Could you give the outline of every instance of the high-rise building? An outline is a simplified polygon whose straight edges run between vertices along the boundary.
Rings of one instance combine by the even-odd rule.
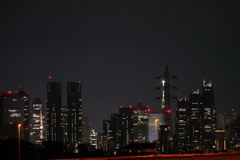
[[[44,141],[45,139],[45,130],[44,128],[45,124],[44,111],[41,99],[37,97],[33,100],[33,104],[31,116],[31,121],[30,138],[30,142],[31,142],[37,145],[41,145],[43,139]]]
[[[175,121],[176,129],[177,145],[179,149],[190,145],[194,149],[199,149],[203,152],[208,152],[214,149],[215,144],[214,142],[215,138],[216,120],[216,116],[214,102],[214,93],[211,81],[207,84],[205,84],[205,80],[203,81],[202,96],[198,89],[190,94],[190,102],[185,101],[182,99],[178,101],[176,108],[176,123]]]
[[[17,93],[19,97],[22,97],[24,105],[23,113],[24,113],[23,129],[23,139],[26,141],[30,141],[30,126],[31,118],[30,114],[31,110],[30,103],[30,96],[29,92],[26,92],[21,90],[22,86],[20,84],[19,88],[20,88],[19,92],[15,92],[16,95]]]
[[[90,145],[90,133],[91,129],[90,125],[90,121],[87,117],[83,117],[82,120],[82,143],[84,143]]]
[[[108,150],[112,149],[113,145],[113,140],[111,126],[111,120],[103,120],[103,131],[102,129],[103,135],[105,135],[107,139],[106,138],[107,142],[106,147],[106,151],[110,151]]]
[[[222,115],[222,113],[218,116],[217,123],[217,129],[221,130],[225,130],[227,143],[227,147],[230,148],[232,145],[233,147],[234,142],[231,137],[231,133],[233,133],[231,129],[232,124],[236,121],[238,117],[236,113],[234,113],[231,115],[224,113]]]
[[[67,140],[67,136],[68,124],[67,120],[68,116],[67,111],[67,107],[66,106],[62,106],[61,111],[61,120],[63,123],[62,122],[61,127],[63,127],[63,132],[64,136],[63,141],[64,143],[68,142],[65,140]]]
[[[119,114],[111,114],[111,121],[110,126],[112,133],[111,131],[111,135],[112,139],[110,140],[111,148],[110,148],[112,151],[120,149],[119,148],[120,144],[119,139],[120,135],[119,130]]]
[[[189,122],[191,121],[190,118],[190,109],[188,101],[186,100],[186,96],[182,98],[180,98],[177,102],[176,111],[175,128],[175,132],[176,138],[175,140],[178,150],[182,150],[184,146],[188,146],[190,143],[190,138],[188,132],[189,134]]]
[[[92,127],[91,129],[90,138],[90,147],[91,149],[89,150],[93,150],[97,149],[97,141],[98,137],[97,139],[98,131],[97,133],[96,128]]]
[[[19,96],[19,94],[12,94],[11,91],[7,91],[9,92],[0,92],[0,109],[1,107],[0,114],[0,136],[3,138],[11,138],[18,137],[18,124],[21,124],[21,138],[22,140],[24,131],[23,133],[24,127],[23,129],[24,117],[24,105],[22,97]]]
[[[119,130],[121,131],[120,139],[120,147],[126,146],[127,145],[131,143],[144,143],[148,141],[148,115],[147,110],[148,112],[148,107],[146,106],[142,106],[142,103],[138,102],[137,106],[124,107],[120,106],[119,111]]]
[[[124,107],[120,106],[119,111],[119,128],[120,136],[119,138],[120,148],[124,146],[128,145],[128,144],[133,142],[133,111],[132,106],[128,107]]]
[[[63,141],[63,130],[61,126],[62,124],[61,115],[62,109],[61,111],[62,106],[61,93],[61,83],[59,82],[52,82],[50,81],[47,84],[47,140],[56,141],[62,143]],[[51,77],[48,79],[51,80]]]
[[[191,146],[196,147],[194,148],[198,149],[196,148],[201,149],[199,148],[203,139],[202,137],[203,135],[202,118],[203,120],[203,106],[201,96],[199,91],[197,88],[197,90],[192,92],[190,95],[190,102],[189,107],[190,105],[190,110],[191,111],[187,112],[191,114],[186,116],[189,116],[189,137]]]
[[[207,84],[205,84],[205,80],[203,81],[202,94],[202,103],[203,107],[202,124],[203,131],[202,138],[204,143],[203,147],[203,151],[207,151],[212,150],[212,146],[214,146],[215,133],[216,125],[216,114],[214,102],[214,92],[211,81]]]
[[[81,83],[80,81],[78,82],[71,82],[67,83],[67,104],[68,122],[67,139],[69,144],[74,146],[82,142],[82,104],[81,87]]]

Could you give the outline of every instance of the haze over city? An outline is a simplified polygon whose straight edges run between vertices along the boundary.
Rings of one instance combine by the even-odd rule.
[[[62,82],[62,105],[66,107],[67,91],[67,82],[82,82],[82,106],[83,116],[90,119],[92,127],[96,127],[98,132],[102,132],[102,121],[110,118],[111,113],[118,113],[119,106],[135,106],[140,98],[144,106],[157,110],[161,110],[161,101],[155,100],[162,92],[153,89],[161,84],[154,78],[164,73],[165,66],[168,65],[170,74],[177,75],[178,79],[170,82],[179,88],[171,93],[177,97],[188,96],[194,90],[202,88],[203,78],[208,83],[211,78],[215,94],[215,104],[217,115],[221,113],[230,113],[232,108],[236,113],[240,112],[238,105],[240,81],[239,71],[240,67],[239,62],[240,57],[239,36],[240,20],[239,3],[235,1],[146,1],[58,1],[36,1],[32,2],[16,1],[1,1],[0,50],[1,55],[0,62],[1,77],[0,82],[0,91],[17,91],[20,84],[23,90],[30,93],[30,105],[35,97],[41,98],[46,109],[48,76],[52,76],[52,81]],[[174,116],[176,100],[171,102]]]

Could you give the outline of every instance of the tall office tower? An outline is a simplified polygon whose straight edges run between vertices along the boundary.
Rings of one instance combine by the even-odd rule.
[[[47,140],[56,141],[62,143],[63,141],[63,130],[61,126],[62,125],[61,114],[62,103],[61,96],[61,83],[59,82],[51,82],[51,77],[49,77],[49,81],[47,84]]]
[[[125,146],[133,142],[133,111],[132,106],[128,107],[124,107],[120,106],[119,111],[119,125],[120,135],[120,139],[119,144],[120,142],[120,148]]]
[[[97,149],[97,138],[98,132],[95,130],[97,129],[92,127],[91,129],[90,138],[90,146],[92,146],[94,147],[89,150],[93,150]]]
[[[30,142],[31,142],[37,145],[41,145],[43,139],[44,141],[45,139],[45,132],[44,128],[45,124],[44,111],[41,99],[37,97],[37,98],[34,99],[33,102],[31,121],[30,138]]]
[[[112,132],[111,133],[112,140],[111,141],[112,146],[111,150],[115,150],[119,149],[120,144],[119,141],[119,137],[120,137],[119,133],[120,135],[119,130],[119,124],[120,126],[119,121],[119,114],[111,114],[111,122],[110,127]]]
[[[63,139],[63,143],[65,143],[67,139],[67,136],[68,124],[67,120],[68,116],[67,111],[67,107],[66,106],[62,106],[61,111],[61,121],[64,123],[61,123],[61,127],[63,127],[63,135],[64,135]]]
[[[90,145],[90,133],[91,129],[90,125],[90,121],[87,117],[83,117],[82,120],[82,143],[84,143]]]
[[[147,113],[148,107],[146,106],[142,106],[142,104],[139,98],[139,103],[138,101],[137,106],[134,106],[132,107],[133,111],[133,142],[136,143],[144,143],[148,142],[148,111]]]
[[[202,140],[202,135],[203,131],[202,126],[203,113],[202,108],[203,108],[201,96],[198,89],[197,90],[192,92],[190,95],[190,109],[189,126],[190,124],[189,131],[189,135],[191,143],[191,147],[192,146],[196,148],[200,149],[200,147]]]
[[[230,115],[225,113],[223,114],[221,113],[218,117],[217,129],[225,130],[227,143],[227,147],[229,148],[233,145],[231,144],[234,144],[234,141],[231,140],[231,125],[236,121],[238,117],[236,113],[233,113],[233,115]],[[215,132],[216,134],[216,131]]]
[[[229,143],[231,148],[239,148],[240,140],[240,115],[238,115],[238,117],[230,126],[230,141]]]
[[[103,120],[103,132],[102,130],[103,134],[104,135],[107,137],[106,151],[109,151],[113,146],[113,140],[111,126],[111,120]]]
[[[149,111],[148,114],[148,141],[151,142],[155,142],[155,127],[157,127],[157,138],[158,136],[158,131],[160,127],[160,125],[164,125],[164,123],[163,114],[161,114],[158,112],[153,111]],[[157,119],[157,122],[154,121]]]
[[[167,128],[168,126],[166,125],[160,125],[160,127],[158,131],[159,132],[158,135],[160,137],[158,137],[160,148],[160,153],[166,153],[169,148],[166,147],[168,142],[168,132],[167,134],[168,128]]]
[[[97,138],[97,149],[99,149],[103,151],[103,152],[108,151],[107,146],[107,136],[104,134],[98,133]]]
[[[120,147],[122,147],[127,145],[130,143],[144,143],[148,141],[148,115],[147,110],[148,112],[148,107],[146,106],[142,106],[142,103],[138,102],[137,106],[124,107],[120,106],[119,111],[119,129],[121,130],[120,141]]]
[[[189,135],[189,128],[190,112],[190,108],[188,104],[188,101],[186,100],[186,96],[182,98],[180,98],[177,102],[176,111],[175,128],[175,132],[176,138],[175,140],[178,150],[183,150],[184,146],[188,146],[190,144]],[[195,111],[196,110],[192,111],[195,112]]]
[[[202,96],[203,110],[203,116],[202,120],[203,128],[203,133],[202,138],[205,144],[205,150],[211,150],[213,145],[214,145],[215,134],[216,124],[216,115],[214,103],[214,92],[211,81],[207,84],[205,84],[205,79],[203,82],[203,86],[202,90],[203,90]]]
[[[26,141],[30,141],[30,124],[31,120],[30,120],[31,118],[30,113],[31,109],[30,104],[30,96],[29,92],[26,92],[21,90],[22,86],[20,84],[19,88],[19,92],[15,92],[16,95],[17,93],[19,97],[22,97],[24,105],[23,113],[24,113],[23,131],[23,139]]]
[[[23,138],[23,133],[24,111],[24,105],[22,97],[19,97],[19,94],[12,94],[11,91],[7,91],[9,92],[0,92],[0,136],[3,138],[13,138],[18,137],[18,124],[21,124],[21,128],[20,126],[21,132],[21,138]]]
[[[67,83],[67,101],[68,119],[68,129],[67,133],[68,141],[69,144],[74,146],[82,142],[82,108],[81,83],[80,81],[78,82],[71,82]]]

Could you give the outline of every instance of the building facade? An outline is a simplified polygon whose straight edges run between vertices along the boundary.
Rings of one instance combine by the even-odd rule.
[[[10,92],[12,91],[2,91],[4,92],[0,92],[0,106],[1,110],[0,111],[0,135],[3,139],[8,138],[13,138],[18,137],[18,124],[21,124],[20,131],[21,129],[21,139],[23,139],[24,135],[24,124],[24,103],[23,98],[18,95],[20,94],[15,93]]]
[[[176,129],[176,136],[177,148],[181,150],[185,147],[185,149],[191,146],[194,150],[200,150],[203,152],[210,152],[214,150],[215,144],[214,140],[215,140],[216,119],[216,115],[214,101],[214,92],[211,80],[207,85],[204,79],[202,89],[202,93],[201,95],[198,89],[191,92],[189,102],[186,101],[186,97],[182,99],[177,102],[176,111],[175,125]]]
[[[42,141],[45,140],[45,128],[44,130],[45,122],[44,111],[41,99],[37,97],[37,98],[34,99],[33,102],[31,117],[30,137],[30,142],[35,144],[37,145],[41,145]]]
[[[68,124],[67,135],[67,140],[69,144],[74,146],[82,142],[82,104],[81,87],[81,83],[80,81],[78,82],[71,82],[67,83],[67,110],[68,116],[67,120]]]
[[[63,141],[63,133],[61,116],[62,110],[61,111],[62,106],[61,93],[61,83],[59,82],[50,82],[50,80],[47,84],[47,113],[46,111],[47,117],[47,140],[56,141],[62,143]],[[52,78],[48,79],[51,80],[51,79]]]
[[[90,125],[90,121],[87,117],[83,117],[82,120],[82,143],[90,145],[90,133],[91,129]]]

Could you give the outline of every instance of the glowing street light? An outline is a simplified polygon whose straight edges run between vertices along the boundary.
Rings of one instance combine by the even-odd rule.
[[[155,150],[156,148],[155,156],[157,156],[157,125],[158,119],[155,119]]]
[[[19,160],[20,160],[20,130],[21,124],[18,124],[18,134],[19,146]]]

